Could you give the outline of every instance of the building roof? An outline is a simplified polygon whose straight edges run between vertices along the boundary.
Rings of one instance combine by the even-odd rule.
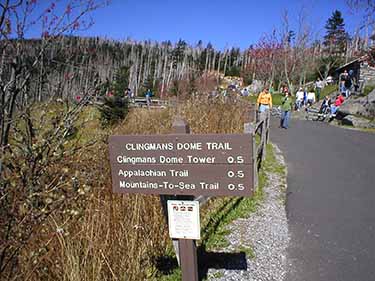
[[[367,59],[369,57],[366,55],[359,57],[337,68],[336,71],[346,67],[356,62],[361,62]]]

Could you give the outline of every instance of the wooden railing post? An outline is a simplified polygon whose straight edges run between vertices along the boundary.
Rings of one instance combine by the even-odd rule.
[[[258,162],[257,160],[258,156],[256,142],[255,138],[256,132],[256,121],[253,122],[255,123],[245,123],[244,126],[244,133],[249,134],[251,135],[251,139],[253,150],[252,165],[253,163],[253,175],[254,189],[256,190],[258,187]]]
[[[255,190],[258,186],[258,173],[263,161],[265,160],[266,154],[267,145],[269,141],[270,121],[270,111],[263,112],[259,112],[255,110],[255,121],[252,123],[244,123],[244,133],[251,134],[251,140],[253,144],[253,167],[254,171],[253,172],[254,184]],[[256,135],[259,135],[260,141],[258,145],[256,143]]]
[[[261,152],[262,158],[262,163],[265,159],[266,155],[266,128],[267,130],[266,122],[267,110],[266,112],[262,112],[261,115],[260,119],[262,123],[261,128],[261,138],[262,154]]]
[[[267,119],[266,128],[266,145],[267,145],[269,141],[269,137],[270,129],[269,131],[270,125],[270,116],[271,112],[269,111],[267,112],[266,121]]]

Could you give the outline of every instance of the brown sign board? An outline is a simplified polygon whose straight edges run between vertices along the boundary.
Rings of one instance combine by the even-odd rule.
[[[140,135],[110,136],[109,141],[109,146],[113,191],[117,193],[134,193],[168,195],[241,196],[251,196],[253,189],[253,170],[251,137],[247,134],[206,134],[202,135],[186,134],[178,134],[174,135]]]

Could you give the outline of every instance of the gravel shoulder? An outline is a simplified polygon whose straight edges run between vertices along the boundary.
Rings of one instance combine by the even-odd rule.
[[[290,240],[288,230],[288,226],[285,206],[286,190],[287,184],[286,182],[287,170],[285,167],[282,172],[270,171],[265,171],[267,180],[263,189],[264,196],[255,213],[251,214],[248,218],[236,220],[228,226],[229,233],[226,237],[229,243],[228,247],[219,250],[225,253],[246,252],[246,265],[239,265],[237,270],[230,259],[224,269],[208,269],[208,280],[222,281],[234,280],[238,281],[245,280],[270,280],[281,281],[285,278],[287,263],[287,249]],[[276,161],[279,165],[286,167],[283,155],[276,145],[273,144]]]

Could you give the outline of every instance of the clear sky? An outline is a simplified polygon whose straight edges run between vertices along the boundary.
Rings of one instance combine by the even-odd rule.
[[[180,38],[194,45],[201,39],[206,45],[209,41],[217,48],[221,49],[233,46],[243,48],[255,43],[265,33],[270,33],[274,29],[280,30],[284,11],[288,11],[290,25],[295,32],[298,27],[298,16],[303,8],[306,20],[312,27],[314,34],[314,39],[318,39],[325,34],[324,26],[326,21],[335,9],[340,10],[343,14],[347,30],[351,35],[362,19],[360,15],[351,13],[345,0],[300,0],[291,0],[287,1],[277,0],[177,0],[113,0],[110,5],[94,12],[95,25],[90,30],[78,33],[80,35],[105,37],[111,39],[123,40],[129,37],[135,40],[144,40],[161,41],[170,40],[176,43]]]

